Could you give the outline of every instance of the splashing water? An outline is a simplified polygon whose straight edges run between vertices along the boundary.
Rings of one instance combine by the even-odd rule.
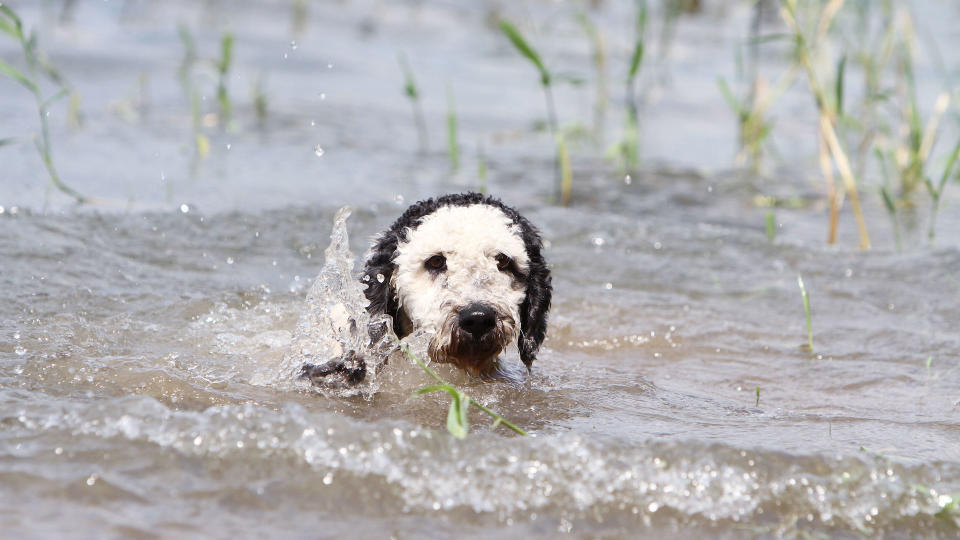
[[[396,347],[398,339],[391,330],[390,318],[386,315],[372,316],[367,312],[368,301],[364,294],[365,285],[355,275],[355,256],[349,249],[347,221],[353,210],[349,207],[343,207],[336,213],[330,237],[330,244],[325,251],[325,263],[309,291],[291,345],[290,352],[285,357],[280,370],[280,379],[285,380],[297,379],[304,364],[322,364],[353,351],[367,360],[367,374],[364,383],[347,388],[318,388],[325,393],[331,392],[340,397],[359,395],[369,399],[381,388],[376,379],[378,371],[389,363],[410,364]],[[403,341],[410,341],[411,348],[422,356],[426,357],[427,337],[416,333]]]

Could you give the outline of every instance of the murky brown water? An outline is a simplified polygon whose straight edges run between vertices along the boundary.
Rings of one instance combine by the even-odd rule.
[[[838,246],[827,246],[822,188],[791,168],[766,179],[729,171],[734,124],[713,83],[733,61],[729,48],[748,18],[744,9],[715,7],[679,25],[666,84],[646,107],[645,170],[628,181],[614,168],[578,148],[573,206],[564,209],[543,203],[554,172],[546,137],[528,129],[544,113],[534,74],[483,20],[495,3],[310,2],[309,22],[299,34],[290,29],[291,2],[137,4],[78,1],[73,24],[56,25],[57,8],[14,3],[30,23],[45,25],[41,38],[84,98],[88,126],[70,133],[54,111],[56,154],[63,176],[84,192],[113,199],[104,206],[76,209],[47,187],[30,145],[0,148],[0,529],[5,537],[344,537],[647,537],[862,536],[955,538],[960,519],[952,502],[960,496],[960,221],[949,189],[934,248],[925,243],[927,207],[905,213],[904,251],[897,251],[880,200],[866,194],[874,250],[857,252],[853,221],[845,215]],[[489,167],[488,187],[541,227],[554,276],[555,300],[548,339],[530,378],[519,384],[480,382],[440,368],[443,375],[535,436],[523,439],[471,412],[472,433],[462,442],[445,433],[446,396],[408,397],[429,379],[410,363],[392,362],[375,393],[349,397],[321,394],[287,380],[291,343],[339,206],[351,204],[350,245],[356,254],[417,197],[477,187],[475,147],[482,142]],[[230,27],[237,35],[234,130],[210,133],[213,150],[190,177],[190,113],[176,80],[178,20],[196,27],[202,55],[215,55],[219,31]],[[586,72],[589,58],[567,4],[529,3],[501,8],[518,19],[529,13],[556,24],[541,29],[549,59]],[[404,49],[419,77],[430,127],[430,151],[419,156],[395,54]],[[460,112],[464,167],[450,176],[441,127],[447,80],[452,82]],[[13,133],[35,130],[29,95],[0,79],[0,113]],[[776,210],[777,238],[768,241],[757,193],[802,197],[808,207]],[[149,74],[150,109],[136,121],[114,114],[143,72]],[[247,89],[263,70],[273,111],[263,131],[256,130]],[[614,5],[595,15],[609,28],[612,50],[623,52],[629,6]],[[589,118],[591,90],[565,87],[559,94],[561,116]],[[815,353],[809,351],[797,275],[811,294]],[[958,12],[942,4],[923,19],[940,36]],[[801,157],[813,134],[787,125],[783,136]],[[212,79],[199,78],[212,101]],[[0,58],[15,58],[3,43]]]

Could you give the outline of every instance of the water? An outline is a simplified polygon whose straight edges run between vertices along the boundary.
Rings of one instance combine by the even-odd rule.
[[[959,197],[948,189],[935,248],[926,245],[926,206],[903,212],[905,250],[897,252],[881,201],[866,195],[874,250],[858,252],[854,223],[845,212],[837,246],[827,246],[822,187],[789,167],[772,180],[729,171],[733,125],[721,103],[690,123],[683,90],[651,105],[645,169],[629,178],[581,150],[570,209],[543,204],[553,170],[544,136],[525,131],[543,112],[534,75],[483,22],[484,4],[392,4],[338,3],[313,7],[307,28],[293,37],[285,3],[243,3],[241,8],[78,2],[75,25],[56,26],[50,7],[23,9],[28,22],[48,24],[41,37],[83,95],[89,125],[75,133],[54,124],[60,172],[80,190],[111,200],[80,209],[46,188],[30,146],[5,148],[0,223],[0,528],[7,537],[102,536],[481,537],[768,537],[805,535],[955,538],[960,519],[952,502],[960,497],[960,331]],[[447,394],[409,395],[432,379],[400,355],[360,391],[320,391],[292,378],[301,360],[366,343],[360,284],[347,278],[372,237],[421,196],[476,187],[471,161],[453,176],[434,126],[430,151],[420,156],[395,54],[402,45],[419,75],[430,125],[442,126],[444,77],[454,78],[464,141],[482,141],[490,168],[489,187],[541,228],[556,290],[548,337],[530,376],[519,382],[479,382],[442,365],[439,373],[534,436],[521,438],[472,410],[470,435],[461,442],[445,432]],[[266,66],[274,110],[263,133],[239,104],[235,131],[210,131],[214,149],[191,177],[189,114],[176,80],[176,21],[216,27],[198,35],[204,54],[214,54],[221,24],[237,32],[236,100],[245,103],[245,82]],[[738,34],[745,12],[709,13],[678,29],[672,89],[707,80],[710,63],[730,61],[725,38]],[[140,69],[151,72],[150,113],[135,123],[111,114],[110,104],[132,88]],[[11,130],[30,131],[35,120],[18,88],[6,84],[0,106]],[[804,207],[776,209],[777,237],[769,242],[756,194],[798,198]],[[585,46],[568,44],[565,21],[551,34],[550,58],[588,58]],[[591,94],[569,89],[558,96],[559,110],[587,117]],[[811,293],[814,352],[809,351],[797,275]],[[450,60],[419,34],[426,26],[459,60]],[[563,8],[530,4],[533,13],[562,20]],[[496,97],[513,78],[518,81],[512,103]],[[809,141],[809,132],[786,128],[784,136]],[[614,6],[600,13],[609,22],[622,13]],[[693,140],[677,155],[672,141]]]

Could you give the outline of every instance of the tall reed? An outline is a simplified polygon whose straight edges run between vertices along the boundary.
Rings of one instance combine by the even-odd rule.
[[[26,74],[0,59],[0,72],[18,83],[29,91],[33,96],[40,123],[40,137],[34,137],[35,146],[46,169],[51,182],[58,190],[71,197],[78,203],[89,202],[89,199],[70,187],[62,181],[55,167],[52,154],[52,145],[48,123],[48,114],[50,106],[71,93],[54,66],[42,57],[38,50],[36,33],[25,35],[22,22],[18,15],[8,6],[0,4],[0,32],[8,35],[14,39],[20,47],[22,56],[27,66]],[[58,86],[58,91],[51,96],[44,98],[41,87],[42,83],[41,74]]]

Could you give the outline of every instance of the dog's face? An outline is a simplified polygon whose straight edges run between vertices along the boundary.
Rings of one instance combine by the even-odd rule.
[[[520,231],[500,209],[488,205],[478,204],[470,206],[446,206],[425,217],[418,227],[408,232],[407,241],[398,244],[393,283],[400,305],[415,328],[424,328],[436,333],[430,348],[431,358],[441,362],[452,362],[473,372],[486,372],[497,356],[517,335],[520,306],[525,296],[525,279],[529,263]]]
[[[367,294],[372,312],[391,314],[394,318],[394,329],[400,337],[418,329],[424,329],[433,334],[429,349],[430,358],[439,362],[451,362],[475,374],[491,372],[499,353],[515,339],[519,339],[521,358],[528,367],[545,335],[547,309],[550,303],[550,277],[540,255],[540,241],[535,230],[518,214],[498,201],[475,194],[449,196],[413,205],[374,246],[366,268]]]

